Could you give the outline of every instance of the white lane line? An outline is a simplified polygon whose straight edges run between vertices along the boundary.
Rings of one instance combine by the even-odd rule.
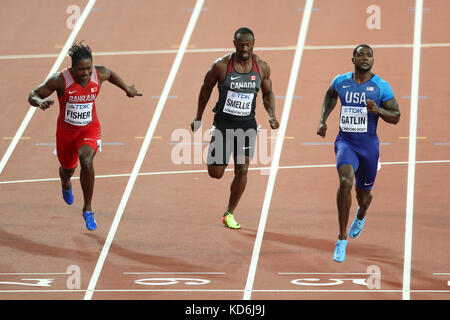
[[[107,256],[128,200],[145,156],[168,97],[174,81],[195,26],[205,0],[197,0],[196,4],[186,29],[180,46],[162,92],[152,119],[136,161],[124,193],[116,213],[112,224],[88,286],[87,292],[84,297],[85,300],[90,300],[93,294],[104,263]]]
[[[90,0],[83,11],[80,17],[71,33],[66,41],[64,46],[54,64],[49,72],[47,77],[57,72],[67,53],[70,47],[74,42],[76,37],[90,12],[95,4],[96,0]],[[2,172],[14,150],[35,112],[38,108],[31,106],[30,107],[25,117],[13,138],[0,163],[0,176]]]
[[[23,272],[21,273],[0,273],[0,277],[2,275],[64,275],[73,274],[69,272],[59,273],[45,273],[31,272],[25,273],[27,272]]]
[[[332,273],[314,272],[280,272],[279,275],[365,275],[382,274],[380,273],[375,273],[377,272],[371,273],[366,273],[368,272],[360,273]]]
[[[171,54],[176,54],[178,49],[161,49],[159,50],[145,50],[123,51],[100,51],[92,53],[95,56],[109,56],[142,55]],[[0,60],[30,59],[49,58],[53,58],[58,57],[58,54],[52,53],[48,53],[46,54],[27,54],[5,55],[0,55]],[[356,44],[344,45],[305,45],[304,50],[329,50],[352,49],[359,44],[355,43]],[[185,53],[206,53],[229,52],[233,51],[233,48],[197,48],[195,49],[187,49]],[[389,49],[413,48],[414,44],[373,44],[372,47],[376,49]],[[254,51],[294,51],[296,47],[294,46],[275,46],[271,47],[255,47]],[[428,43],[420,45],[423,48],[441,48],[450,47],[450,43]]]
[[[380,293],[401,293],[402,290],[393,289],[389,290],[377,289],[357,289],[353,290],[337,289],[332,290],[326,289],[303,289],[305,290],[297,289],[256,289],[252,292],[267,293],[371,293],[375,294]],[[243,289],[97,289],[96,292],[102,293],[139,292],[189,292],[193,293],[198,292],[243,292]],[[0,290],[0,293],[76,293],[85,292],[88,290],[78,289],[54,289],[42,290],[38,289],[36,290]],[[412,293],[450,293],[450,290],[411,290]]]
[[[197,170],[187,170],[171,171],[149,172],[143,172],[138,174],[138,176],[168,175],[177,174],[186,174],[201,173],[205,173],[208,171],[204,169]],[[28,179],[20,180],[16,180],[0,181],[0,185],[3,184],[30,183],[39,182],[43,182],[60,181],[59,176],[54,178]],[[334,164],[325,164],[321,165],[301,165],[283,166],[279,166],[278,169],[299,169],[322,168],[331,168],[337,166]],[[121,174],[99,175],[96,176],[96,179],[109,178],[128,177],[132,174],[129,173],[125,174]],[[450,163],[450,160],[431,160],[427,161],[416,161],[416,164],[437,164]],[[381,162],[381,165],[407,165],[409,161],[399,161],[397,162]],[[250,167],[249,171],[269,170],[271,167]],[[79,179],[79,177],[72,177],[73,181]],[[229,169],[225,170],[231,173],[234,169]]]
[[[421,45],[422,23],[423,0],[416,0],[415,7],[414,34],[413,60],[412,65],[411,103],[410,106],[410,122],[408,168],[406,207],[405,237],[404,252],[403,281],[403,300],[410,300],[411,263],[412,247],[413,216],[415,175],[416,155],[417,118],[419,90],[420,65]]]
[[[283,144],[289,116],[295,90],[307,33],[314,0],[307,0],[304,11],[301,24],[295,53],[290,75],[282,116],[273,157],[272,160],[268,182],[265,195],[259,224],[253,250],[243,298],[245,300],[251,299],[251,295],[262,242],[264,232],[271,200],[277,173]]]
[[[136,275],[176,275],[180,274],[185,275],[222,275],[227,274],[224,272],[123,272],[123,274]]]
[[[104,293],[136,292],[183,292],[242,292],[245,290],[239,289],[99,289],[95,292]],[[397,293],[402,291],[400,290],[378,290],[374,289],[364,290],[322,290],[318,289],[304,290],[276,290],[269,289],[265,290],[254,290],[254,292],[269,293],[311,293],[315,292],[320,293],[337,293],[341,292],[350,293]],[[0,293],[75,293],[84,292],[87,290],[67,289],[51,289],[49,290],[0,290]],[[450,292],[450,290],[434,290],[432,291],[414,291],[417,292],[434,292],[432,293]]]

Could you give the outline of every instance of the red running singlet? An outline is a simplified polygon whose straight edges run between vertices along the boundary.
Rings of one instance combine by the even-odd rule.
[[[94,66],[90,80],[87,86],[83,87],[74,80],[69,68],[64,69],[61,73],[64,79],[65,85],[64,95],[58,98],[60,106],[60,111],[57,123],[56,141],[58,158],[62,167],[66,169],[72,169],[76,167],[78,162],[78,149],[83,145],[90,145],[97,153],[97,149],[101,151],[101,129],[96,110],[95,104],[95,100],[99,93],[100,89],[98,73]]]

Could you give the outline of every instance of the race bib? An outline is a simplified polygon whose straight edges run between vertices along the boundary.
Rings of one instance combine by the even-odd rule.
[[[341,110],[340,123],[340,127],[343,132],[351,132],[360,133],[367,132],[367,125],[368,121],[367,112],[367,107],[342,106]]]
[[[84,126],[88,124],[92,121],[92,114],[93,102],[89,103],[83,103],[79,104],[69,103],[66,104],[65,117],[65,122],[66,122],[72,125],[79,126]]]
[[[253,93],[237,93],[232,91],[228,91],[226,100],[223,111],[225,113],[237,116],[248,116],[251,112],[254,95]]]

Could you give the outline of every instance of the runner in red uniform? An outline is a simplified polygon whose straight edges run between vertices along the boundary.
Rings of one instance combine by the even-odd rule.
[[[73,45],[69,51],[73,66],[51,76],[30,93],[28,100],[30,104],[44,110],[50,107],[55,101],[47,98],[56,90],[60,106],[60,113],[57,121],[56,142],[57,157],[60,163],[59,173],[61,180],[63,198],[68,205],[73,203],[72,185],[70,179],[80,161],[80,181],[84,197],[83,216],[88,230],[95,230],[97,226],[91,204],[93,194],[95,175],[93,164],[93,159],[97,151],[101,149],[101,129],[96,110],[95,101],[99,93],[102,81],[108,81],[125,91],[128,97],[142,96],[133,86],[129,86],[121,79],[119,75],[103,66],[93,66],[91,48],[79,43]]]

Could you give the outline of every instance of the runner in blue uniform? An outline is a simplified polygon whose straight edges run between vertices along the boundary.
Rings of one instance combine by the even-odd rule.
[[[214,109],[215,113],[211,141],[208,152],[207,166],[210,177],[220,179],[223,175],[232,153],[234,158],[234,177],[231,187],[228,205],[222,219],[224,225],[233,229],[240,229],[240,224],[234,219],[234,211],[246,187],[248,167],[254,152],[256,141],[257,126],[255,118],[255,111],[257,94],[261,89],[263,104],[269,115],[269,123],[272,129],[277,129],[279,125],[275,113],[275,98],[270,77],[270,69],[269,64],[253,54],[254,40],[254,34],[250,29],[243,27],[235,32],[233,41],[236,51],[216,60],[206,74],[199,94],[197,112],[191,123],[191,128],[194,132],[199,128],[204,110],[209,100],[212,90],[217,85],[219,92],[219,97]]]
[[[355,218],[349,230],[350,237],[355,238],[359,236],[365,223],[367,210],[372,200],[371,190],[374,184],[379,160],[379,142],[376,130],[379,117],[388,123],[397,124],[400,118],[399,106],[389,83],[371,71],[374,61],[372,48],[365,44],[360,44],[353,51],[353,57],[354,71],[336,76],[327,91],[323,102],[321,117],[317,131],[318,135],[325,137],[327,128],[326,121],[329,115],[336,105],[338,97],[341,103],[340,122],[340,129],[335,142],[336,165],[340,182],[337,194],[337,205],[339,221],[339,234],[333,256],[334,261],[344,262],[347,243],[347,227],[352,200],[351,195],[354,180],[356,180],[355,188],[358,207]]]

